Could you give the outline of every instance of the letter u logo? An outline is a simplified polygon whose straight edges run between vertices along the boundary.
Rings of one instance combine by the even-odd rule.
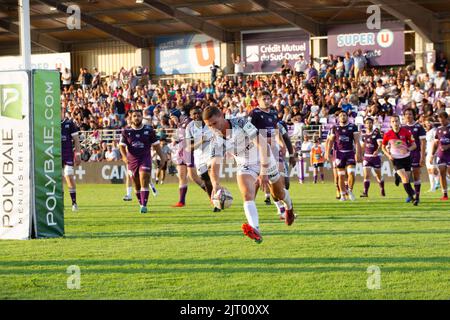
[[[211,65],[214,62],[215,58],[214,44],[213,40],[208,40],[207,42],[206,40],[206,45],[208,54],[208,58],[207,56],[206,60],[203,54],[203,48],[202,50],[203,45],[202,43],[198,43],[194,45],[197,59],[199,66],[203,67]]]

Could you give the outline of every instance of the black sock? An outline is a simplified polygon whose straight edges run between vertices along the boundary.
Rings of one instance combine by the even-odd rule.
[[[414,192],[412,188],[410,183],[409,182],[407,183],[403,183],[404,188],[410,198],[413,199],[414,197]]]

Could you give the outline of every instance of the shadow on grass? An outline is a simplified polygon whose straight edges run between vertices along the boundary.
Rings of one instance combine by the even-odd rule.
[[[366,272],[368,265],[378,264],[384,272],[405,272],[450,271],[450,257],[367,257],[361,258],[351,257],[329,258],[305,257],[303,258],[275,258],[239,259],[231,258],[201,259],[118,259],[102,260],[98,259],[78,260],[50,260],[30,262],[20,261],[0,261],[0,266],[7,268],[0,269],[0,274],[11,275],[46,274],[58,272],[60,266],[63,270],[70,265],[77,265],[82,269],[84,274],[99,274],[122,273],[128,274],[143,273],[155,274],[206,273],[281,273],[285,274],[306,273],[341,272]],[[422,266],[383,266],[383,264],[402,264],[405,263],[438,263],[442,265]],[[311,266],[311,264],[318,264],[318,266]],[[173,267],[178,264],[181,267]]]
[[[174,238],[178,237],[182,238],[197,237],[217,237],[238,236],[242,235],[241,231],[228,231],[218,230],[216,231],[158,231],[130,232],[126,231],[122,232],[111,232],[81,233],[65,236],[66,239],[83,239],[106,238],[137,238],[146,237],[150,238],[155,237],[170,238]],[[440,230],[391,230],[381,231],[365,230],[351,231],[329,230],[297,230],[289,230],[271,231],[263,232],[263,236],[294,236],[298,237],[309,236],[354,236],[360,235],[364,236],[383,235],[416,235],[427,234],[431,235],[446,234],[450,234],[450,229]]]

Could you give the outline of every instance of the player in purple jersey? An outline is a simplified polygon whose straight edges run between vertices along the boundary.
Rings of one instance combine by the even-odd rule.
[[[285,170],[284,174],[285,178],[285,186],[288,191],[290,187],[290,167],[294,168],[297,163],[298,159],[295,150],[288,132],[288,125],[282,120],[278,120],[278,126],[280,130],[280,133],[283,139],[286,146],[287,151],[289,155],[289,159],[286,163],[285,157],[285,153],[280,149],[280,166],[284,165]],[[280,172],[281,176],[283,174]]]
[[[74,212],[78,211],[78,207],[76,199],[76,186],[74,174],[74,166],[78,166],[81,162],[80,152],[81,150],[79,136],[79,129],[72,119],[69,119],[65,114],[66,110],[63,107],[61,114],[62,118],[61,125],[61,142],[62,140],[61,148],[63,172],[65,178],[67,183],[72,203],[72,211]]]
[[[278,163],[278,170],[281,176],[285,176],[284,154],[280,159],[280,151],[285,153],[287,147],[282,136],[284,127],[280,128],[278,125],[278,120],[277,113],[272,110],[270,105],[271,101],[271,97],[269,92],[265,91],[258,95],[258,107],[252,110],[249,115],[248,120],[258,129],[258,133],[266,138],[272,152]],[[286,210],[282,200],[277,200],[275,204],[277,208],[280,219],[284,221],[284,214]],[[270,204],[270,193],[268,189],[263,190],[266,194],[266,204]],[[286,187],[284,178],[283,180],[283,187]],[[292,152],[292,144],[290,144],[291,150]]]
[[[443,195],[441,199],[445,201],[448,200],[447,179],[447,175],[450,175],[450,124],[447,112],[441,112],[438,116],[439,121],[441,125],[436,132],[435,139],[432,150],[432,154],[433,156],[430,161],[431,164],[434,156],[436,156],[436,162],[438,166],[440,173],[440,180],[441,188]]]
[[[364,183],[364,190],[361,197],[368,197],[368,192],[370,185],[370,174],[373,169],[376,179],[380,187],[381,194],[384,198],[385,194],[384,181],[381,175],[381,160],[380,153],[382,141],[382,137],[379,129],[373,127],[373,119],[369,117],[365,119],[365,130],[362,135],[362,140],[361,144],[364,156],[363,161]]]
[[[161,160],[160,165],[163,167],[166,161],[166,157],[161,148],[160,143],[153,128],[142,123],[143,117],[142,110],[133,110],[131,113],[131,126],[122,129],[120,144],[120,150],[123,160],[127,166],[129,176],[132,178],[135,188],[136,195],[139,201],[141,213],[147,213],[147,205],[149,193],[149,186],[151,174],[151,148],[155,149]]]
[[[416,197],[417,202],[420,202],[421,178],[421,168],[425,165],[426,137],[426,131],[422,125],[415,121],[415,112],[409,108],[404,111],[404,116],[405,124],[402,126],[408,130],[409,130],[415,141],[417,148],[411,152],[412,177],[414,181],[414,186]],[[409,196],[406,201],[411,202],[412,200]]]
[[[172,118],[177,124],[176,136],[177,154],[177,166],[179,185],[179,201],[171,207],[184,207],[186,204],[186,197],[188,189],[188,176],[197,184],[205,190],[205,185],[198,175],[195,166],[193,152],[189,152],[187,149],[186,130],[189,124],[192,120],[187,113],[189,110],[183,110],[178,118],[174,114]]]
[[[347,193],[350,200],[354,202],[355,198],[352,192],[355,180],[355,166],[357,162],[361,162],[361,154],[360,135],[357,126],[348,122],[348,115],[344,112],[339,113],[339,125],[332,126],[329,138],[330,140],[326,152],[325,157],[328,162],[330,159],[330,153],[333,143],[336,156],[334,162],[338,171],[339,185],[341,193],[340,201],[346,201]],[[345,180],[346,170],[348,175],[348,189],[345,185]]]

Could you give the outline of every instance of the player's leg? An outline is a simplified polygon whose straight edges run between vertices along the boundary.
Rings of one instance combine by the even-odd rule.
[[[73,166],[65,165],[64,166],[64,177],[65,177],[71,199],[72,207],[72,211],[74,212],[78,211],[78,207],[76,197],[76,186],[74,174],[74,170]]]
[[[363,176],[364,190],[360,197],[368,197],[368,193],[370,186],[370,175],[372,168],[373,167],[365,166],[363,168]]]
[[[347,194],[347,189],[345,185],[346,179],[346,173],[345,168],[338,168],[340,167],[336,168],[337,172],[338,180],[338,184],[340,192],[340,200],[345,202]]]
[[[402,168],[398,170],[396,170],[396,171],[400,178],[406,192],[408,196],[412,199],[414,198],[414,191],[410,183],[410,172],[405,170],[406,169]]]
[[[318,168],[317,163],[315,163],[313,169],[313,183],[316,184],[317,184],[318,178]]]
[[[324,183],[324,163],[320,163],[319,166],[320,178],[322,183]]]
[[[132,199],[132,185],[131,180],[128,174],[125,174],[125,178],[126,194],[123,198],[124,201],[131,201]]]
[[[378,183],[380,188],[381,196],[385,197],[385,185],[384,180],[381,173],[381,168],[374,168],[373,170],[375,174],[375,177]]]
[[[438,168],[439,168],[440,174],[440,180],[441,188],[443,196],[442,196],[441,200],[448,200],[448,193],[447,186],[448,188],[447,179],[446,177],[448,172],[450,175],[450,168],[443,164],[440,164]]]
[[[348,180],[348,186],[347,184],[349,199],[352,201],[356,200],[353,194],[353,189],[355,181],[355,176],[356,172],[355,165],[348,165],[346,169],[347,169],[347,173],[348,177],[347,182]]]
[[[280,218],[284,220],[285,218],[284,216],[286,208],[284,202],[280,199],[278,199],[278,202],[274,197],[274,201],[277,208],[277,212]],[[278,167],[278,168],[281,178],[280,180],[283,180],[279,183],[282,183],[283,187],[287,189],[285,183],[285,176],[286,176],[284,160],[282,163],[280,160]],[[271,194],[271,190],[270,189],[266,191],[268,191],[269,195]]]
[[[259,229],[259,218],[258,213],[255,202],[255,190],[256,174],[251,174],[247,173],[241,174],[238,173],[237,177],[237,181],[240,192],[244,201],[243,205],[245,214],[248,222],[242,225],[242,229],[245,235],[249,237],[259,244],[262,240],[262,238]]]
[[[339,200],[341,196],[339,182],[339,178],[338,169],[333,165],[332,164],[332,169],[333,175],[336,191],[336,199],[338,199]]]
[[[185,206],[187,190],[188,190],[187,172],[187,168],[186,164],[181,164],[177,165],[177,166],[179,185],[179,201],[174,205],[171,207],[181,207]]]
[[[140,190],[140,196],[141,202],[140,200],[141,208],[141,213],[147,213],[147,206],[149,195],[149,189],[148,187],[150,183],[151,172],[146,168],[141,168],[139,171],[138,180],[141,187]]]
[[[277,179],[274,175],[269,175],[270,181],[269,188],[272,195],[275,201],[279,201],[283,203],[285,210],[285,221],[287,225],[291,225],[294,221],[295,217],[293,209],[293,204],[290,195],[289,191],[285,188],[283,178],[279,174]]]
[[[420,166],[416,166],[412,168],[412,175],[414,183],[414,188],[416,196],[417,201],[420,201],[421,182],[421,170]]]

